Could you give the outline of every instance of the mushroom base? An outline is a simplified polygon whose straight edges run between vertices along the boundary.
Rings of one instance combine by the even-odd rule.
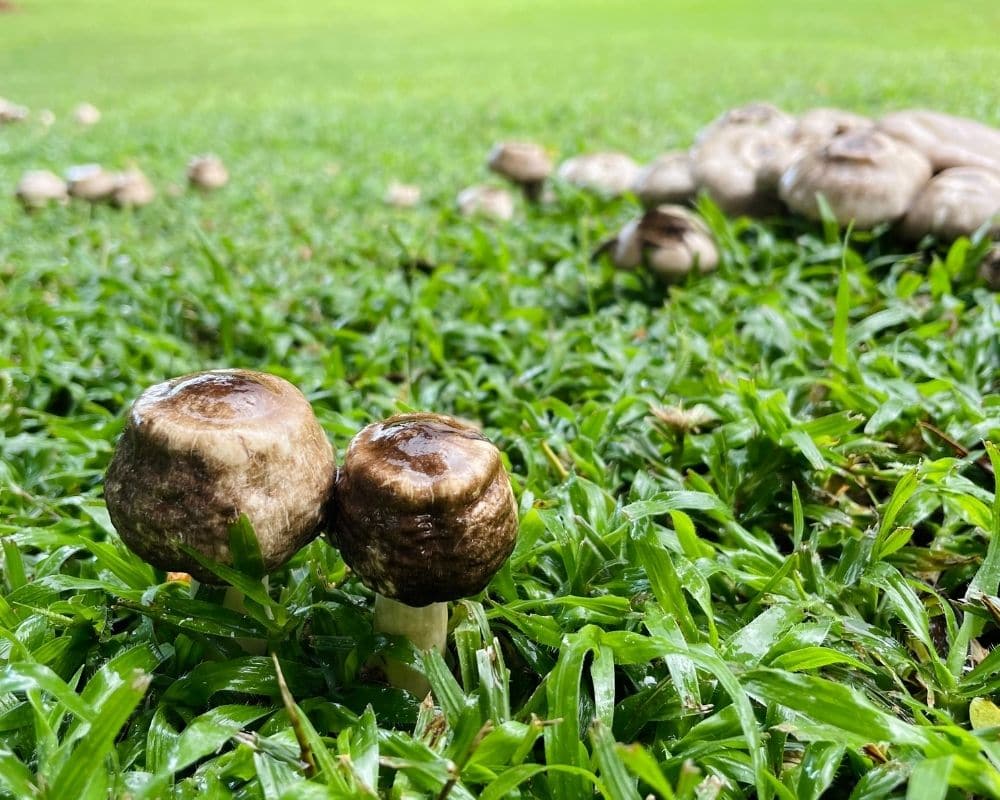
[[[404,636],[420,651],[435,649],[439,652],[444,653],[447,638],[448,612],[447,603],[439,602],[420,607],[409,606],[377,594],[374,611],[374,630],[381,633]],[[409,665],[389,658],[382,658],[379,665],[391,685],[404,689],[419,697],[425,696],[430,688],[424,675]]]

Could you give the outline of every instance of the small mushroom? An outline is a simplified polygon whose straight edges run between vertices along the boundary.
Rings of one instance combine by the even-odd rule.
[[[929,233],[945,241],[952,241],[962,236],[970,236],[992,220],[991,234],[1000,233],[1000,172],[974,167],[955,167],[943,171],[934,177],[919,191],[901,224],[901,234],[912,240],[918,240]]]
[[[790,209],[811,219],[820,219],[819,194],[824,197],[838,223],[846,224],[852,220],[858,228],[867,230],[883,223],[895,221],[907,211],[915,195],[931,176],[930,165],[920,153],[880,132],[862,130],[836,136],[829,143],[811,151],[793,164],[781,177],[779,188],[780,196]]]
[[[111,196],[111,202],[118,207],[141,207],[149,204],[156,198],[156,191],[152,184],[143,172],[135,167],[118,175],[115,188]]]
[[[627,224],[619,233],[612,250],[612,260],[620,269],[633,269],[645,263],[658,277],[668,282],[680,281],[695,268],[701,273],[711,272],[718,266],[719,254],[710,232],[700,218],[684,207],[675,205],[659,205]]]
[[[336,473],[332,448],[305,397],[293,385],[275,375],[232,368],[185,375],[148,388],[134,403],[106,474],[105,497],[110,517],[122,540],[132,551],[161,570],[186,572],[204,582],[217,583],[217,578],[181,548],[187,546],[218,563],[231,564],[229,529],[244,513],[254,527],[266,570],[274,571],[318,534]]]
[[[722,130],[730,128],[770,129],[776,136],[790,136],[795,124],[795,118],[772,104],[764,102],[752,102],[726,111],[703,128],[696,137],[696,144],[701,144]]]
[[[388,187],[384,199],[386,204],[398,208],[412,208],[419,204],[421,197],[421,190],[419,186],[392,181]]]
[[[686,203],[693,199],[697,190],[690,155],[687,151],[675,151],[663,154],[639,171],[631,188],[632,193],[636,195],[645,207],[649,208],[665,203]]]
[[[500,220],[510,220],[514,214],[514,198],[507,190],[486,185],[475,185],[462,190],[457,196],[456,201],[460,214],[467,217],[476,216],[489,217]]]
[[[68,197],[66,182],[50,171],[44,170],[34,170],[24,173],[16,189],[16,195],[24,207],[29,210],[43,207],[52,202],[65,203]]]
[[[229,174],[223,162],[218,156],[208,154],[194,157],[189,163],[187,169],[187,177],[190,185],[198,189],[208,191],[214,190],[224,187],[229,181]]]
[[[70,167],[66,172],[69,196],[95,203],[109,200],[117,187],[118,178],[116,174],[107,171],[98,164],[88,164]]]
[[[965,166],[977,166],[1000,170],[1000,130],[974,120],[927,110],[906,110],[888,114],[879,120],[878,128],[885,133],[909,145],[927,158],[935,172],[952,167]]]
[[[640,170],[639,165],[628,155],[618,152],[599,152],[575,156],[564,161],[559,167],[557,174],[558,178],[576,187],[611,197],[618,196],[628,191],[634,183]]]
[[[537,202],[541,199],[544,183],[554,170],[552,160],[542,146],[533,142],[517,141],[511,141],[495,144],[488,157],[488,165],[489,169],[519,186],[529,202]]]
[[[49,109],[42,109],[37,116],[39,122],[43,127],[48,128],[52,126],[56,121],[56,117],[53,111]]]
[[[101,118],[101,113],[93,104],[84,102],[77,105],[73,111],[73,117],[75,122],[80,125],[87,127],[97,124]]]
[[[25,120],[29,114],[29,109],[4,98],[0,97],[0,124],[6,124],[18,122]]]
[[[444,649],[447,635],[447,602],[482,592],[514,548],[518,529],[518,514],[513,492],[498,449],[475,428],[449,416],[427,413],[399,415],[367,426],[350,443],[337,482],[332,519],[331,538],[346,562],[376,594],[374,626],[377,631],[407,636],[418,650]],[[426,692],[425,679],[402,664],[386,663],[387,677],[396,685],[419,694]]]

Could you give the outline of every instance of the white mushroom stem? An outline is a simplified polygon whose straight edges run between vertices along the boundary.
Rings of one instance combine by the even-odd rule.
[[[405,636],[419,652],[435,649],[442,654],[446,650],[448,615],[447,603],[439,602],[420,607],[409,606],[377,593],[374,610],[374,630],[385,634]],[[390,684],[408,691],[418,697],[425,697],[430,687],[424,675],[409,665],[386,657],[381,665]]]

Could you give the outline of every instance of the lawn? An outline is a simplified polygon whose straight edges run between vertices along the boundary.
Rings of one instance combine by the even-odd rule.
[[[793,111],[832,104],[871,114],[915,104],[1000,124],[1000,5],[992,0],[889,2],[423,2],[24,0],[0,18],[0,95],[58,116],[51,130],[31,123],[0,128],[0,798],[501,798],[859,798],[1000,797],[1000,654],[1000,501],[994,488],[1000,438],[1000,301],[974,277],[983,249],[962,239],[949,250],[913,253],[890,239],[783,221],[732,220],[701,204],[724,254],[718,273],[667,289],[641,273],[619,273],[590,253],[639,208],[632,198],[605,201],[560,187],[556,203],[499,224],[460,218],[451,205],[458,188],[485,179],[484,154],[502,136],[533,137],[563,156],[613,146],[643,159],[690,142],[696,130],[730,105],[763,98]],[[448,655],[420,657],[400,640],[372,635],[372,595],[323,539],[310,544],[238,615],[222,607],[222,590],[171,582],[123,548],[104,508],[102,481],[129,404],[147,385],[212,366],[276,372],[305,391],[339,456],[363,425],[402,410],[434,410],[477,422],[504,453],[520,508],[520,539],[512,557],[482,595],[453,605]],[[156,204],[133,213],[76,204],[25,215],[11,196],[22,170],[92,162],[141,166],[161,190]],[[435,704],[370,680],[370,656],[390,650],[428,674]],[[216,195],[183,190],[186,159],[210,150],[224,157],[234,180]],[[420,183],[426,201],[412,212],[388,209],[380,201],[390,179]],[[103,110],[101,123],[83,131],[68,116],[85,99]],[[685,431],[665,410],[705,407],[700,425]],[[276,662],[243,652],[239,638],[267,637]]]

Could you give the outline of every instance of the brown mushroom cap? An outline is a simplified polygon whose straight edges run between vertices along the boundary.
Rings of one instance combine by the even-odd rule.
[[[95,124],[100,121],[101,113],[94,105],[86,102],[77,105],[73,111],[73,119],[79,124],[85,126],[90,126]]]
[[[51,202],[66,202],[67,196],[67,183],[50,171],[44,170],[32,170],[24,173],[16,188],[16,196],[26,208],[40,208]]]
[[[25,120],[29,114],[29,108],[15,103],[4,98],[0,97],[0,124],[4,124],[18,122]]]
[[[217,156],[209,154],[195,157],[189,162],[187,169],[187,177],[190,184],[196,188],[206,190],[212,190],[221,188],[227,184],[230,176],[222,160]]]
[[[875,124],[872,119],[856,113],[838,108],[820,107],[809,110],[798,117],[791,132],[792,141],[822,144],[838,135],[850,132],[871,129]]]
[[[905,213],[917,192],[930,177],[930,165],[920,153],[878,131],[854,131],[834,137],[829,143],[811,151],[793,164],[781,177],[779,188],[780,196],[790,209],[812,219],[820,219],[820,213],[817,194],[824,197],[838,222],[844,225],[853,220],[860,229],[869,229],[882,223],[894,221]]]
[[[560,179],[579,188],[592,191],[612,197],[620,195],[628,191],[635,181],[640,169],[639,165],[628,155],[618,152],[598,152],[575,156],[564,161],[559,167],[557,174]]]
[[[691,157],[687,151],[676,151],[663,154],[639,171],[632,186],[631,190],[647,208],[664,203],[684,203],[693,199],[697,189],[692,169]]]
[[[117,187],[118,176],[97,164],[88,164],[70,167],[66,173],[69,196],[91,202],[100,202],[109,200]]]
[[[935,172],[951,167],[966,166],[977,166],[1000,170],[1000,129],[969,119],[927,110],[907,110],[888,114],[879,120],[878,128],[885,133],[909,145],[927,158]]]
[[[377,593],[411,606],[423,606],[477,594],[484,588],[513,550],[518,530],[518,515],[512,489],[497,448],[476,429],[443,414],[404,414],[367,426],[352,439],[338,478],[332,535],[346,563]]]
[[[517,184],[534,184],[545,180],[553,172],[553,163],[545,149],[539,144],[523,141],[510,141],[496,144],[489,153],[488,160],[489,169]]]
[[[774,169],[768,166],[775,163],[783,165],[791,150],[792,144],[786,133],[773,127],[746,125],[722,126],[700,142],[692,152],[693,171],[696,182],[723,211],[729,214],[767,215],[780,209],[773,177],[768,177]]]
[[[464,216],[483,216],[501,220],[510,220],[514,214],[514,198],[506,189],[485,185],[474,185],[463,190],[456,196],[456,201],[460,214]]]
[[[991,229],[993,233],[1000,231],[1000,172],[974,167],[957,167],[945,170],[932,178],[918,193],[901,224],[901,233],[910,239],[917,240],[929,233],[950,242],[962,236],[969,236],[991,220],[995,223]]]
[[[615,265],[623,269],[632,269],[645,262],[656,275],[669,282],[679,280],[696,268],[702,273],[710,272],[718,266],[719,254],[710,232],[699,217],[684,207],[673,205],[660,205],[627,224],[618,235],[612,255]]]
[[[182,376],[149,388],[134,402],[106,476],[105,497],[110,517],[126,546],[160,569],[187,572],[208,583],[218,580],[180,548],[184,544],[221,563],[230,564],[229,527],[245,513],[254,527],[267,570],[276,569],[316,535],[322,523],[336,473],[332,448],[302,392],[278,376],[244,370],[217,370]]]
[[[132,168],[118,175],[115,188],[111,196],[111,200],[114,205],[121,207],[141,207],[149,204],[156,198],[156,190],[145,174],[140,169]]]
[[[762,102],[752,102],[726,111],[703,128],[696,137],[696,144],[701,144],[723,129],[732,128],[745,128],[768,129],[776,136],[789,136],[795,124],[795,118],[770,103]]]
[[[388,186],[383,200],[386,204],[396,208],[412,208],[419,204],[421,197],[421,190],[419,186],[392,181]]]

